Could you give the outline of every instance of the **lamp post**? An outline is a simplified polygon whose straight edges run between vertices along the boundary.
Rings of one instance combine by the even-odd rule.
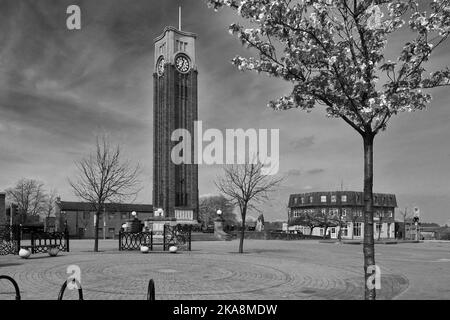
[[[220,222],[222,225],[223,228],[223,222],[224,220],[222,216],[222,210],[220,209],[219,208],[216,212],[217,216],[216,221],[220,221]]]
[[[222,212],[219,208],[216,212],[217,216],[214,220],[214,233],[215,237],[220,238],[218,239],[223,239],[226,235],[223,229],[223,226],[224,220],[222,216]]]
[[[105,241],[106,239],[106,216],[104,216],[103,223],[103,237]]]
[[[103,239],[106,240],[106,218],[107,220],[106,213],[106,209],[104,205],[103,210]]]

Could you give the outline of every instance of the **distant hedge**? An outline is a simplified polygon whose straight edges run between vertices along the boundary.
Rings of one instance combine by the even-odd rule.
[[[321,236],[307,235],[290,233],[271,231],[264,231],[260,232],[256,231],[246,231],[245,234],[244,239],[268,240],[308,240],[313,239],[318,240],[324,238]],[[234,238],[240,238],[240,232],[235,231],[231,233]]]

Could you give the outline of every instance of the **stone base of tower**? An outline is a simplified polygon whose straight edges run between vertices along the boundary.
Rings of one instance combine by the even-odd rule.
[[[171,217],[152,217],[154,218],[149,218],[143,221],[144,226],[143,231],[162,231],[164,225],[176,226],[177,225],[187,225],[198,226],[200,225],[198,221],[196,220],[186,220],[178,219]]]

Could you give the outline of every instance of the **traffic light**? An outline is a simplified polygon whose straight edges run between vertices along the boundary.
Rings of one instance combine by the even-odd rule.
[[[414,223],[418,223],[419,222],[419,218],[420,217],[417,216],[413,217],[413,221]]]

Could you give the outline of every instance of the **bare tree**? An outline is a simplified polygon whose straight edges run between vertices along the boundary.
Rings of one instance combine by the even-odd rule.
[[[43,207],[44,209],[45,218],[49,218],[54,212],[56,199],[57,199],[57,192],[54,188],[53,190],[52,190],[45,196],[44,203]]]
[[[199,210],[199,218],[204,228],[206,228],[211,225],[212,225],[214,220],[217,216],[217,211],[219,208],[222,212],[221,216],[227,226],[233,225],[237,222],[235,213],[234,212],[234,205],[227,199],[222,195],[211,195],[207,196],[200,197]]]
[[[408,209],[406,206],[404,211],[400,211],[401,214],[403,218],[403,238],[405,241],[406,237],[406,223],[408,216]]]
[[[46,232],[48,229],[49,218],[55,213],[55,204],[57,197],[57,191],[54,189],[49,192],[49,193],[45,195],[45,198],[43,204],[43,213],[44,225]]]
[[[305,215],[305,223],[309,228],[310,234],[308,235],[312,235],[315,227],[319,227],[319,225],[318,221],[316,217],[317,213],[313,211],[311,212],[306,212]]]
[[[22,178],[17,182],[15,186],[6,190],[6,196],[9,202],[15,203],[18,207],[19,221],[22,224],[26,222],[28,216],[36,216],[43,212],[44,208],[45,198],[44,184],[43,183],[33,179]]]
[[[325,211],[323,212],[319,211],[315,216],[315,218],[319,227],[324,228],[324,232],[323,237],[325,239],[327,235],[327,230],[330,228],[335,227],[339,224],[338,220],[339,218],[337,214],[333,214]]]
[[[95,225],[95,238],[94,251],[98,252],[98,242],[99,220],[100,215],[104,209],[105,203],[119,203],[131,198],[134,200],[140,190],[140,182],[137,178],[140,173],[140,165],[132,166],[129,160],[121,161],[121,153],[119,144],[112,147],[107,137],[103,136],[97,139],[96,146],[96,152],[81,160],[76,162],[76,166],[78,170],[78,175],[75,180],[68,180],[76,196],[90,203],[95,213],[94,221]]]
[[[247,163],[246,164],[230,165],[224,166],[224,176],[218,179],[215,183],[219,190],[233,202],[240,210],[242,222],[241,234],[239,248],[239,253],[243,253],[243,243],[244,243],[246,216],[249,209],[256,209],[257,204],[261,203],[268,199],[268,193],[274,190],[282,180],[282,178],[276,178],[272,176],[262,174],[261,169],[264,167],[262,163],[251,164]]]

